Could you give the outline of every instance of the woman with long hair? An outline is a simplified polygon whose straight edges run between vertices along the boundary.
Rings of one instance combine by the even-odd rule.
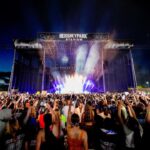
[[[81,123],[84,130],[85,129],[88,135],[88,138],[89,148],[93,148],[94,144],[94,137],[93,139],[94,133],[93,135],[94,131],[94,127],[93,129],[94,125],[94,113],[92,105],[91,107],[91,103],[89,100],[85,106],[85,107],[84,111],[82,115],[82,119]]]
[[[52,115],[48,113],[44,115],[45,128],[40,130],[37,136],[36,145],[36,150],[46,150],[50,148],[55,149],[57,149],[57,140],[52,131]]]
[[[47,105],[47,109],[48,108],[50,113],[46,113],[44,116],[44,120],[45,128],[40,130],[37,136],[36,145],[36,150],[45,150],[49,149],[58,150],[63,149],[63,146],[61,142],[60,141],[60,126],[56,124],[60,124],[60,118],[58,117],[59,115],[55,112],[53,110],[50,106],[51,105]]]

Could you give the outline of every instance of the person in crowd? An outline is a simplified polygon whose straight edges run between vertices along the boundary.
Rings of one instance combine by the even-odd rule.
[[[98,115],[102,117],[103,119],[110,118],[111,118],[111,114],[109,109],[108,106],[104,106],[101,111]]]
[[[93,147],[94,143],[94,137],[93,139],[94,134],[93,130],[94,120],[94,113],[92,105],[91,107],[91,103],[89,100],[85,106],[85,109],[83,115],[82,113],[82,118],[81,125],[84,127],[82,128],[86,130],[88,135],[88,139],[89,147]]]
[[[47,108],[49,111],[49,113],[46,113],[44,116],[44,121],[45,125],[44,129],[41,129],[38,133],[36,141],[36,150],[46,150],[50,148],[54,150],[58,150],[62,149],[63,150],[64,148],[61,142],[60,141],[60,124],[59,122],[60,118],[58,117],[58,113],[56,116],[56,114],[53,110],[49,104],[47,104]]]
[[[35,149],[36,143],[36,138],[38,127],[38,125],[36,117],[36,111],[34,107],[33,108],[31,103],[31,107],[28,109],[31,109],[30,112],[28,120],[26,124],[25,131],[25,150],[31,150]]]
[[[141,140],[143,131],[142,130],[141,126],[136,118],[136,116],[134,111],[131,105],[130,104],[129,102],[127,106],[127,110],[126,109],[125,106],[124,106],[122,101],[121,100],[118,104],[118,114],[119,120],[123,128],[123,129],[125,136],[125,147],[126,149],[130,149],[137,150],[139,147],[140,149]],[[123,114],[122,112],[124,111],[126,115],[128,109],[129,115],[127,118],[125,115],[121,115]]]
[[[25,136],[22,129],[21,128],[17,119],[15,118],[11,118],[13,119],[10,119],[7,123],[4,134],[3,135],[1,139],[0,140],[0,148],[4,150],[22,150],[24,145],[24,136]]]
[[[46,110],[44,106],[42,106],[41,108],[40,106],[39,113],[37,120],[39,124],[40,129],[43,129],[45,126],[44,122],[44,118],[45,112]]]
[[[84,113],[82,115],[82,124],[84,124],[86,126],[92,126],[94,122],[94,113],[93,109],[91,105],[91,103],[89,100],[85,106]]]
[[[2,107],[4,108],[0,110],[0,138],[5,128],[7,121],[11,119],[12,115],[12,109],[5,106],[6,107]],[[4,105],[4,104],[3,103],[3,105]]]
[[[80,119],[80,123],[81,123],[82,117],[83,112],[84,114],[84,106],[83,101],[80,100],[78,106],[75,110],[75,113],[78,114],[78,115]]]
[[[57,140],[53,133],[51,127],[52,129],[52,115],[48,113],[49,114],[45,114],[44,116],[45,128],[40,130],[37,136],[36,143],[36,150],[46,150],[50,148],[55,149],[57,149]]]
[[[143,128],[144,130],[142,140],[141,149],[147,149],[149,146],[150,132],[150,105],[149,103],[146,109],[145,123]]]
[[[87,134],[84,130],[80,129],[79,125],[80,119],[78,115],[74,113],[72,115],[71,110],[71,106],[70,104],[68,112],[67,125],[67,136],[68,150],[88,150],[88,138]]]

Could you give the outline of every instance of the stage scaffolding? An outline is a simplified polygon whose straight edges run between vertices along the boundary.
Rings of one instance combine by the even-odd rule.
[[[65,34],[43,33],[39,33],[36,40],[16,40],[14,44],[15,49],[14,52],[14,58],[11,76],[9,88],[9,92],[12,89],[16,89],[21,92],[25,92],[34,93],[38,91],[43,91],[54,92],[53,87],[53,83],[55,82],[54,73],[59,72],[61,75],[66,74],[74,74],[75,70],[75,59],[76,49],[81,45],[85,44],[89,48],[96,42],[101,45],[101,49],[99,51],[100,58],[97,65],[98,67],[97,75],[90,75],[90,78],[95,82],[95,88],[90,92],[104,92],[108,91],[115,92],[125,91],[129,88],[136,88],[136,79],[133,60],[131,50],[132,46],[129,44],[120,45],[116,46],[106,46],[109,41],[109,34]],[[68,63],[64,64],[61,63],[62,58],[65,54],[69,59]]]

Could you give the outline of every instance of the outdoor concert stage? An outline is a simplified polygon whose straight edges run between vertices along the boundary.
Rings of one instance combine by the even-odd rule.
[[[120,41],[114,41],[110,38],[108,34],[99,34],[59,33],[39,33],[37,39],[33,40],[14,40],[14,61],[11,75],[11,79],[9,87],[9,90],[14,89],[18,89],[18,91],[23,92],[35,93],[35,92],[44,90],[50,93],[79,93],[115,91],[125,91],[129,88],[136,88],[136,80],[132,56],[131,51],[132,45],[128,43],[124,43]]]

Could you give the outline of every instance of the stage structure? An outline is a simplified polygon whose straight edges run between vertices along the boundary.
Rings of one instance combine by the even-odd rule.
[[[58,33],[39,33],[36,40],[15,40],[14,45],[15,49],[14,54],[14,61],[13,65],[9,90],[13,89],[17,89],[21,92],[25,92],[34,93],[38,91],[46,91],[50,93],[79,93],[100,92],[104,92],[109,91],[113,92],[117,91],[119,92],[128,90],[128,88],[136,88],[136,79],[131,51],[132,45],[128,43],[124,43],[119,41],[112,41],[108,34],[100,34]]]

